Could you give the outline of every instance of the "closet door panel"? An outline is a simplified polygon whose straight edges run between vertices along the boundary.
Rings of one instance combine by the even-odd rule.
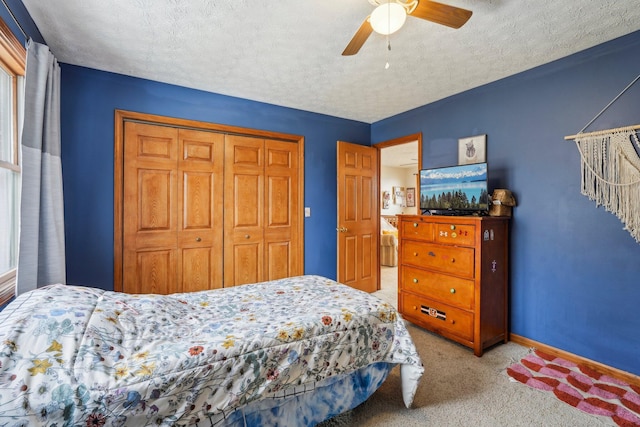
[[[127,292],[134,293],[150,293],[165,294],[175,292],[175,284],[177,251],[173,249],[167,249],[164,250],[138,251],[134,260],[136,265],[136,270],[135,281],[129,284]]]
[[[181,251],[182,283],[182,291],[196,291],[223,287],[223,205],[224,135],[212,132],[184,129],[179,129],[180,158],[178,164],[178,170],[181,180],[178,199],[180,205],[178,214],[179,220],[178,244]]]
[[[265,280],[274,280],[300,274],[294,274],[290,263],[291,257],[291,241],[281,241],[279,242],[270,242],[266,244],[266,265]]]
[[[264,194],[264,141],[259,138],[231,135],[226,135],[225,142],[224,202],[225,231],[224,282],[225,287],[261,281],[263,277],[264,242],[263,237],[264,218],[263,214]]]
[[[237,231],[261,228],[262,216],[261,206],[263,195],[262,187],[263,183],[263,177],[254,171],[250,172],[239,172],[234,175],[232,184],[234,193],[233,198],[240,206],[235,207],[233,211],[233,217],[228,219],[233,222],[234,231]]]
[[[232,272],[225,270],[225,276],[233,274],[233,283],[231,284],[225,281],[225,287],[259,282],[264,281],[263,276],[263,266],[262,262],[263,242],[254,242],[246,243],[241,241],[234,244],[232,257],[234,261]],[[227,258],[232,258],[227,254]]]
[[[215,207],[213,204],[214,191],[213,190],[213,174],[205,172],[195,172],[183,171],[183,215],[182,230],[198,230],[211,229],[215,219],[213,213]]]
[[[177,133],[175,129],[131,122],[125,122],[123,208],[124,219],[123,226],[123,288],[125,292],[139,293],[154,292],[165,293],[179,288],[178,276],[180,269],[178,262],[177,231],[178,227],[177,208]]]
[[[212,288],[212,281],[213,271],[215,267],[215,260],[212,248],[206,247],[187,248],[182,250],[182,270],[183,281],[182,292],[188,292],[199,291]]]
[[[291,215],[291,178],[286,176],[267,176],[267,212],[266,219],[268,228],[285,227],[291,227]]]
[[[266,224],[264,228],[265,256],[264,262],[267,270],[265,280],[275,279],[303,274],[301,263],[299,241],[296,234],[298,230],[300,220],[299,216],[298,179],[298,144],[273,140],[265,140],[265,178],[266,182],[264,212]]]

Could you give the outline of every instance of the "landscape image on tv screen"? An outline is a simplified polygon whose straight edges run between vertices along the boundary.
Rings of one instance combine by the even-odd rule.
[[[483,163],[420,170],[420,207],[424,210],[482,211],[488,210],[489,204],[489,198],[487,184],[487,164]]]

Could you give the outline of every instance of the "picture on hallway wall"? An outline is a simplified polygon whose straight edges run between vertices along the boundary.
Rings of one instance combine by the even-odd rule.
[[[393,190],[393,203],[396,205],[405,206],[405,188],[403,187],[395,187],[394,185]]]
[[[415,188],[407,188],[406,193],[406,206],[409,207],[414,207],[416,206],[415,201]]]
[[[382,209],[389,209],[390,199],[391,201],[391,196],[390,192],[386,191],[383,191],[382,194]]]

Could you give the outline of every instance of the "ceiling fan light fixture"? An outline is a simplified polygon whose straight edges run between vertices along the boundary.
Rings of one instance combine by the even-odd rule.
[[[405,8],[401,5],[392,1],[382,4],[376,7],[370,16],[370,24],[374,31],[382,35],[386,35],[394,33],[402,27],[406,20],[407,14]]]

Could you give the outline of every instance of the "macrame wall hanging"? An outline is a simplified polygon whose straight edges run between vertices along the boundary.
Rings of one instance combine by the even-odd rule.
[[[640,129],[640,125],[631,126],[594,132],[582,133],[590,125],[640,78],[639,74],[633,81],[576,135],[567,136],[564,140],[575,140],[578,149],[581,157],[581,193],[595,202],[597,206],[601,206],[613,213],[625,224],[625,228],[640,244],[640,139],[638,133]]]

